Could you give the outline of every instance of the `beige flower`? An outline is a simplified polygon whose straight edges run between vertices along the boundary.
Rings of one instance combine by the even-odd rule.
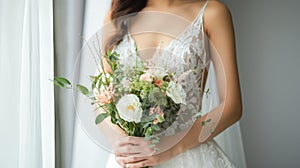
[[[106,88],[102,90],[100,90],[100,93],[95,96],[97,100],[96,102],[102,104],[106,104],[111,103],[114,99],[114,89],[112,84],[110,84],[109,87]]]

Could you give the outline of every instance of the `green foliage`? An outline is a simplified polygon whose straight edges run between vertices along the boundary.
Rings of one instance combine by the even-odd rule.
[[[88,95],[89,94],[89,90],[84,86],[78,84],[76,85],[78,90],[84,95]]]
[[[54,80],[52,80],[54,83],[56,85],[63,88],[69,88],[67,89],[72,88],[71,82],[65,78],[63,77],[54,77]]]
[[[109,116],[109,113],[103,113],[99,114],[96,118],[95,123],[98,124],[100,123]]]

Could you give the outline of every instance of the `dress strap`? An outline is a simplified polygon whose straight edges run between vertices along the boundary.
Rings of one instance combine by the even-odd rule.
[[[208,0],[206,0],[206,1],[201,10],[200,11],[199,18],[201,18],[202,20],[204,13],[205,9],[208,3]]]

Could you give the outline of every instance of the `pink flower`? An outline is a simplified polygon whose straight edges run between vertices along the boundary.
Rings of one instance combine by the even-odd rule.
[[[153,75],[152,75],[149,73],[144,73],[146,74],[143,74],[140,76],[140,80],[151,82],[153,81]]]
[[[159,87],[161,87],[163,83],[161,82],[163,81],[156,78],[154,80],[155,85]]]
[[[153,124],[155,124],[155,125],[164,121],[164,114],[161,108],[159,106],[155,108],[150,108],[150,110],[149,115],[156,114],[156,118],[153,120]]]
[[[105,89],[100,91],[101,92],[97,95],[96,96],[97,101],[95,102],[102,104],[107,104],[111,103],[114,99],[114,90],[113,85],[108,85],[110,86]]]

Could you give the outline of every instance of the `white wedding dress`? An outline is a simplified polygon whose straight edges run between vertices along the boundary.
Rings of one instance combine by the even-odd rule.
[[[199,60],[206,60],[206,43],[205,35],[203,27],[203,15],[207,2],[206,2],[195,19],[187,29],[183,32],[174,40],[169,43],[163,50],[173,53],[179,57],[161,57],[160,55],[159,62],[167,61],[169,68],[175,67],[177,72],[184,71],[181,65],[185,63],[182,61],[187,59],[184,56],[188,55],[202,58],[200,59],[194,58],[189,58],[189,60],[194,60],[196,65],[201,66]],[[156,168],[223,168],[231,168],[235,167],[234,165],[219,146],[214,139],[210,141],[206,142],[199,145],[178,155],[178,156],[158,165],[154,166]],[[131,35],[127,33],[115,49],[120,55],[120,59],[127,59],[127,57],[135,52],[135,42]],[[106,165],[107,168],[121,168],[115,160],[115,156],[111,154]],[[157,60],[154,55],[153,60]]]

